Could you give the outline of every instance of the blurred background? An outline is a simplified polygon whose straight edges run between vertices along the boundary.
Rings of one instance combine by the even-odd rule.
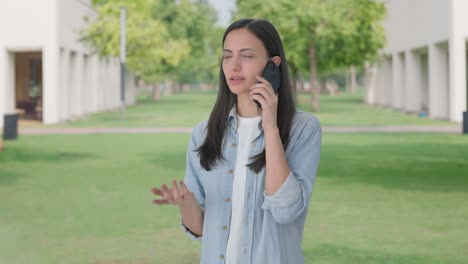
[[[216,99],[223,32],[232,21],[243,17],[268,18],[276,27],[283,39],[298,108],[318,116],[324,130],[322,156],[304,233],[303,250],[307,263],[468,263],[468,203],[468,80],[468,16],[468,1],[462,0],[272,0],[268,1],[174,0],[17,0],[0,2],[0,237],[0,263],[198,263],[201,244],[188,239],[180,229],[178,208],[154,206],[151,188],[184,177],[185,153],[192,127],[208,117]]]

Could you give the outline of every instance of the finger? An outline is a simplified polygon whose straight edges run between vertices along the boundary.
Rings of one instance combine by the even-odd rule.
[[[156,199],[152,201],[154,202],[153,203],[157,204],[158,205],[163,205],[168,204],[170,203],[166,200],[162,199]]]
[[[156,188],[152,188],[151,190],[153,194],[162,196],[163,194],[163,193],[160,189]]]
[[[273,88],[271,83],[267,80],[264,78],[260,76],[256,76],[258,81],[260,81],[260,84],[262,84],[266,85],[267,89],[268,92],[273,95],[276,94]]]
[[[172,185],[171,192],[172,190],[172,196],[177,203],[179,201],[181,197],[180,196],[179,190],[176,180],[173,180]]]
[[[175,204],[175,201],[172,196],[169,190],[165,184],[164,183],[161,187],[162,190],[164,195],[164,199],[166,199],[169,203],[174,204]]]
[[[266,82],[267,83],[259,83],[255,84],[250,87],[250,90],[263,89],[265,89],[271,96],[275,95],[274,89],[270,83]]]
[[[273,100],[274,96],[274,95],[269,93],[266,89],[262,88],[258,88],[260,89],[255,89],[250,92],[249,95],[252,95],[250,96],[257,94],[255,95],[260,95],[265,98],[265,99],[269,101]]]
[[[258,101],[262,107],[262,109],[265,109],[265,106],[267,106],[267,102],[263,96],[256,94],[252,95],[251,94],[251,99]]]
[[[183,181],[181,181],[183,180],[179,181],[180,187],[181,185],[181,190],[186,193],[190,192],[189,191],[187,187]]]
[[[260,83],[265,83],[271,85],[269,81],[264,78],[265,77],[259,76],[257,75],[256,77],[257,81],[262,82]]]

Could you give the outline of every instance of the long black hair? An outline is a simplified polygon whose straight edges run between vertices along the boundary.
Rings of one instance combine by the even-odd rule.
[[[269,21],[261,19],[241,19],[232,23],[226,30],[223,35],[222,44],[223,48],[227,34],[234,30],[245,28],[255,35],[263,44],[267,51],[269,58],[276,56],[281,58],[280,68],[282,76],[281,86],[278,92],[277,124],[284,149],[288,146],[290,126],[296,110],[292,92],[291,85],[285,53],[279,34],[275,28]],[[211,166],[218,160],[224,159],[222,152],[222,146],[224,137],[227,130],[227,121],[230,111],[236,103],[236,95],[231,92],[228,86],[223,70],[221,61],[219,76],[219,89],[217,99],[209,118],[207,128],[207,134],[202,144],[197,150],[200,157],[200,163],[203,168],[207,170],[211,170]],[[265,156],[265,149],[261,153],[251,158],[253,161],[247,166],[257,173],[265,166],[266,159]]]

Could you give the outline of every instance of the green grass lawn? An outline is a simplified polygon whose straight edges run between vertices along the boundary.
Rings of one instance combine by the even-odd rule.
[[[184,173],[185,151],[190,134],[158,134],[151,135],[20,136],[19,141],[5,141],[5,151],[0,154],[0,263],[188,263],[198,263],[200,244],[185,237],[178,225],[178,210],[173,207],[158,207],[150,202],[153,197],[149,189],[174,178],[181,179]],[[409,133],[405,134],[324,134],[322,157],[304,233],[303,247],[307,263],[319,264],[330,263],[374,263],[443,264],[468,263],[468,137],[459,135]]]
[[[136,105],[131,106],[126,109],[126,120],[120,121],[119,110],[88,115],[72,122],[51,127],[61,127],[192,127],[202,120],[207,119],[216,99],[216,91],[203,92],[196,90],[170,96],[163,96],[160,101],[156,102],[149,99],[147,94],[141,92]],[[404,125],[437,125],[460,126],[447,121],[420,118],[413,114],[407,114],[388,108],[370,106],[363,104],[362,94],[353,95],[345,94],[340,96],[321,96],[321,108],[317,114],[323,126],[381,126]],[[310,94],[299,94],[298,99],[298,108],[311,113]]]

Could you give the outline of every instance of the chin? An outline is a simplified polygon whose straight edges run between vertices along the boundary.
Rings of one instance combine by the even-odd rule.
[[[229,86],[228,84],[229,89],[233,94],[237,95],[241,94],[250,92],[249,91],[249,88],[236,86]]]

